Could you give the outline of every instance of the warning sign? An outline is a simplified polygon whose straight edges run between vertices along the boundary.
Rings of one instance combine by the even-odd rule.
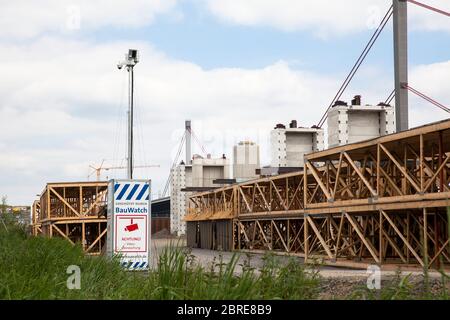
[[[125,252],[147,252],[147,215],[115,215],[115,231],[116,235],[115,250],[116,253]]]
[[[109,194],[108,205],[108,254],[112,256],[116,255],[120,256],[122,265],[126,268],[132,270],[142,270],[148,268],[148,264],[150,252],[150,212],[151,208],[150,201],[150,181],[136,180],[110,180],[108,189]]]

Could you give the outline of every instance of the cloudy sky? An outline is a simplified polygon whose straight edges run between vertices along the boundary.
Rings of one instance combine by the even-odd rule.
[[[136,67],[136,165],[160,164],[159,168],[138,169],[137,176],[154,179],[154,198],[163,188],[182,133],[185,119],[192,119],[194,131],[212,156],[231,155],[232,144],[249,138],[260,144],[263,164],[269,164],[268,134],[274,124],[295,119],[304,127],[316,124],[390,4],[391,0],[239,0],[18,0],[12,1],[0,0],[0,195],[7,195],[11,204],[30,204],[47,182],[87,180],[90,173],[89,165],[99,165],[104,158],[106,167],[125,165],[126,145],[127,73],[115,67],[130,47],[140,50],[141,60]],[[446,105],[450,105],[450,18],[409,4],[409,58],[410,84]],[[356,94],[362,94],[364,104],[383,102],[393,87],[392,21],[385,30],[343,97],[347,102]],[[448,114],[412,96],[410,100],[410,127],[447,118]],[[450,0],[421,0],[449,12]],[[103,171],[102,178],[125,177],[125,170]],[[194,152],[200,153],[200,148],[194,144]]]

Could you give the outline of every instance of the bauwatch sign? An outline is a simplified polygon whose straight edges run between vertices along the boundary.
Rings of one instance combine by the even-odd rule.
[[[108,256],[119,256],[121,264],[125,269],[132,270],[146,270],[149,266],[150,249],[151,211],[151,180],[116,180],[114,179],[109,181],[108,188],[108,204],[107,227],[107,252]]]

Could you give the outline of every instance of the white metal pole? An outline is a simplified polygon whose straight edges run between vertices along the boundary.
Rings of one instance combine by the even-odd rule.
[[[133,114],[134,92],[134,74],[133,70],[134,70],[133,66],[128,66],[129,78],[129,100],[128,123],[128,162],[127,167],[128,175],[128,179],[133,179]]]

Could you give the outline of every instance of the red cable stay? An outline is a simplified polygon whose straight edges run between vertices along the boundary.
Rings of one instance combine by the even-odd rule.
[[[447,12],[445,11],[431,6],[414,0],[406,0],[409,2],[419,6],[427,9],[444,15],[450,17],[450,12]]]
[[[450,108],[447,107],[433,99],[429,97],[424,94],[413,88],[407,84],[402,84],[402,87],[407,89],[413,93],[443,110],[449,113],[450,113]]]
[[[450,17],[450,12],[445,11],[431,6],[414,0],[406,0],[411,3],[422,7],[433,11]],[[409,90],[414,93],[425,99],[431,103],[432,103],[436,105],[441,108],[443,107],[445,111],[449,112],[448,111],[446,107],[432,99],[421,93],[416,90],[409,87]],[[395,88],[386,99],[385,102],[386,104],[390,104],[395,97]],[[411,90],[415,90],[417,92],[415,92]],[[406,85],[405,88],[407,87]]]

